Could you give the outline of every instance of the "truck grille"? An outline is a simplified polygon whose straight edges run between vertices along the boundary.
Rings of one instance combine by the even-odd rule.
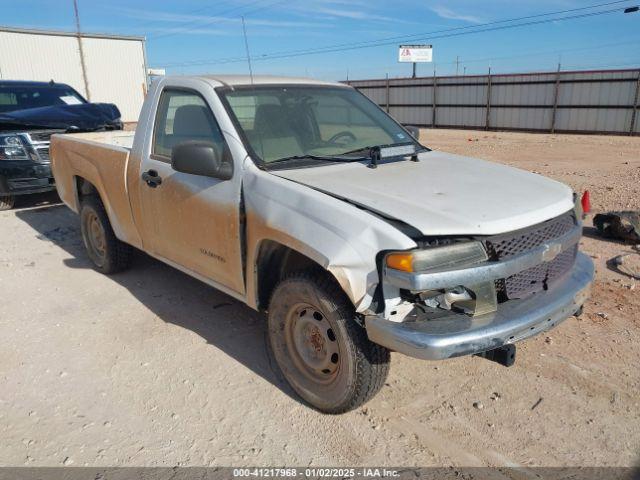
[[[29,131],[28,133],[30,140],[31,144],[35,150],[38,155],[38,160],[41,162],[49,162],[50,160],[49,150],[50,142],[50,137],[54,134],[60,133],[64,133],[64,130],[43,130],[39,131]]]
[[[31,139],[33,143],[46,142],[50,142],[50,137],[54,134],[61,133],[65,133],[65,130],[45,130],[41,131],[32,131],[28,132]]]
[[[49,147],[45,147],[40,147],[36,148],[36,151],[41,161],[50,161],[49,151]]]
[[[563,215],[529,228],[507,234],[493,236],[485,240],[485,244],[490,260],[503,260],[528,251],[571,231],[576,226],[576,218],[572,211]],[[523,298],[546,288],[569,271],[574,264],[578,249],[577,244],[575,246],[559,254],[554,260],[538,265],[507,278],[496,282],[496,287],[500,301]]]

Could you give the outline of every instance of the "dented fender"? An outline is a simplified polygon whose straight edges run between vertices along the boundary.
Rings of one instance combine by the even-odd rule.
[[[246,214],[247,252],[247,303],[255,308],[257,304],[257,286],[256,267],[261,244],[266,240],[274,241],[297,251],[314,261],[333,275],[359,312],[364,312],[370,306],[379,277],[376,261],[379,251],[394,249],[404,250],[417,247],[415,242],[390,224],[368,212],[336,198],[295,182],[287,180],[260,169],[247,158],[244,167],[244,195]]]

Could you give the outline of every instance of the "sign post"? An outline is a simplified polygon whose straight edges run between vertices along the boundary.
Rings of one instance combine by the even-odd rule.
[[[409,62],[413,63],[413,73],[412,78],[416,78],[416,64],[421,63],[432,62],[433,58],[433,52],[432,45],[399,45],[399,62],[404,63]]]

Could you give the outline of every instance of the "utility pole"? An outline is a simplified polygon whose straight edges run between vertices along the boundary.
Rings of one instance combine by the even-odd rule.
[[[417,66],[416,62],[413,62],[413,69],[412,78],[416,78],[416,64]]]
[[[74,11],[75,17],[77,38],[82,71],[85,90],[85,94],[88,101],[91,101],[91,95],[90,93],[88,79],[82,39],[79,13],[78,4],[78,0],[73,0]]]
[[[251,61],[250,53],[247,35],[245,21],[244,16],[241,16],[243,31],[245,45],[248,65],[250,75],[251,83],[252,85],[253,83],[253,77]]]
[[[456,76],[460,75],[459,74],[459,56],[457,56],[456,59]]]

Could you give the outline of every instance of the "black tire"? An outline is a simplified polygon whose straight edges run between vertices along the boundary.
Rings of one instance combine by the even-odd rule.
[[[273,356],[288,383],[307,403],[323,413],[338,414],[352,410],[362,405],[375,396],[383,385],[388,375],[390,358],[389,350],[368,340],[365,329],[356,323],[354,308],[338,284],[325,271],[295,273],[281,281],[275,289],[269,305],[268,326],[269,341]]]
[[[14,207],[15,203],[15,197],[12,195],[0,195],[0,211],[3,211],[10,210]]]
[[[132,247],[117,239],[114,233],[104,207],[99,197],[92,195],[83,198],[81,202],[80,217],[82,238],[89,257],[95,269],[103,274],[112,274],[125,270],[130,266],[132,251]]]

